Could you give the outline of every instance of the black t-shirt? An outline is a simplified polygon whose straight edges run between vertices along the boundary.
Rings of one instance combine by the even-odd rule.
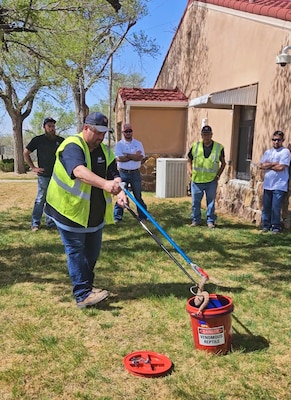
[[[205,146],[203,143],[204,156],[205,158],[209,158],[210,155],[213,148],[214,143],[213,140],[210,146]],[[188,160],[189,158],[192,162],[193,161],[193,157],[192,150],[193,146],[192,146],[188,153]],[[221,151],[220,157],[220,161],[222,161],[224,158],[225,157],[224,148]]]
[[[55,160],[55,154],[57,149],[64,139],[58,135],[51,137],[46,134],[44,134],[34,137],[26,147],[30,152],[37,150],[38,167],[44,168],[44,172],[39,175],[46,177],[51,177]]]
[[[77,166],[82,165],[86,166],[85,155],[81,147],[73,143],[69,143],[60,155],[60,160],[71,179],[75,179],[73,171]],[[91,160],[92,172],[103,178],[109,179],[113,179],[120,176],[117,167],[115,158],[109,166],[106,174],[106,158],[100,145],[94,151],[90,152]],[[91,227],[95,227],[102,223],[104,219],[106,204],[103,192],[103,190],[92,186],[90,201],[90,210],[88,226]],[[51,216],[63,224],[74,227],[80,227],[80,225],[72,221],[60,214],[48,204],[46,206],[46,212]]]

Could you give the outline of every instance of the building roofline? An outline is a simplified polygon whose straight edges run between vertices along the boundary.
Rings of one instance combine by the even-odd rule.
[[[179,29],[189,8],[193,6],[202,7],[237,16],[274,26],[280,27],[284,29],[291,30],[291,0],[285,1],[278,1],[274,0],[273,3],[288,3],[288,7],[284,7],[285,12],[283,13],[279,6],[270,5],[270,1],[264,0],[199,0],[201,1],[193,0],[188,0],[188,1],[178,26],[170,44],[154,84],[153,86],[155,87],[168,56]],[[288,19],[282,19],[283,15]]]

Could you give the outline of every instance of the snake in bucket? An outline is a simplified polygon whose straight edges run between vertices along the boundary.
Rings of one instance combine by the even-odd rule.
[[[197,311],[196,315],[199,316],[207,306],[209,302],[210,295],[209,294],[205,289],[204,291],[204,286],[206,282],[209,279],[206,277],[202,277],[197,289],[197,293],[195,294],[194,303],[196,307],[199,307],[198,312]]]

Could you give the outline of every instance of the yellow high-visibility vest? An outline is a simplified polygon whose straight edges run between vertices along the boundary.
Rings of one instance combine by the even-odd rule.
[[[74,143],[81,147],[85,155],[86,164],[88,169],[92,171],[90,153],[89,148],[81,133],[74,136],[71,136],[65,139],[58,148],[56,152],[56,160],[52,176],[48,187],[46,201],[57,211],[62,215],[74,222],[84,227],[88,227],[90,208],[91,186],[77,178],[73,179],[69,176],[60,160],[60,154],[69,143]],[[114,223],[113,215],[112,198],[111,194],[105,191],[103,191],[106,204],[104,219],[107,224]],[[106,162],[106,170],[108,166],[115,158],[113,152],[105,145],[101,142],[101,147],[105,156]]]
[[[222,145],[214,141],[211,153],[209,157],[205,159],[204,155],[203,142],[201,141],[193,144],[192,151],[193,158],[192,163],[192,181],[196,183],[205,183],[213,181],[215,178],[219,169],[220,158],[223,147]]]

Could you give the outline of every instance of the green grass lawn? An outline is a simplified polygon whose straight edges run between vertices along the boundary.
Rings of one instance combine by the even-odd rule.
[[[219,215],[217,228],[210,230],[205,226],[190,228],[190,199],[155,199],[153,194],[145,194],[145,199],[152,216],[184,251],[191,260],[203,268],[211,277],[206,286],[207,292],[230,296],[235,304],[232,317],[233,344],[231,353],[221,356],[195,349],[189,315],[186,311],[187,300],[192,296],[189,290],[192,284],[188,278],[126,210],[123,223],[105,227],[101,257],[95,268],[95,285],[111,290],[111,297],[97,308],[78,310],[72,297],[63,247],[57,231],[42,229],[35,234],[29,230],[32,202],[25,207],[8,207],[0,212],[1,227],[0,238],[0,342],[1,356],[0,373],[1,399],[42,400],[117,400],[121,399],[138,400],[168,399],[173,400],[286,400],[290,392],[290,276],[291,254],[290,249],[291,231],[280,235],[262,234],[252,224]],[[132,375],[124,368],[123,359],[129,352],[147,350],[165,354],[173,361],[173,370],[165,377],[149,379]],[[150,222],[146,224],[194,278],[200,279]]]

